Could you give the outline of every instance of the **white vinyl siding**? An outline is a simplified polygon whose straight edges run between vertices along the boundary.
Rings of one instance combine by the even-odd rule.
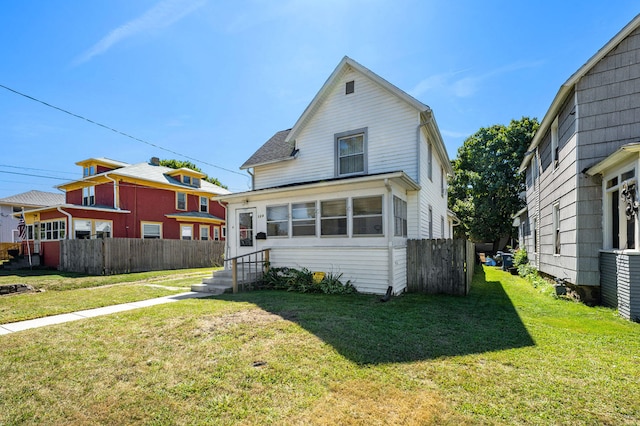
[[[367,78],[350,70],[342,76],[312,118],[296,138],[296,147],[300,150],[296,159],[255,167],[255,189],[271,187],[304,181],[312,181],[333,178],[335,173],[335,135],[355,129],[367,128],[367,173],[370,174],[402,170],[417,181],[416,139],[419,122],[419,112]],[[345,82],[354,79],[357,90],[353,94],[345,95]]]

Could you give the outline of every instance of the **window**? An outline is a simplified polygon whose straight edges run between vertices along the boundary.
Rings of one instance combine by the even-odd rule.
[[[536,253],[538,252],[537,247],[538,249],[538,235],[537,222],[537,218],[533,218],[533,252]]]
[[[353,235],[383,235],[382,199],[381,195],[376,197],[356,198],[352,199],[353,207]]]
[[[441,165],[440,170],[441,174],[440,175],[440,185],[441,197],[444,197],[445,193],[445,182],[444,177],[445,175],[444,170],[444,169]]]
[[[209,209],[209,201],[208,197],[205,197],[201,196],[200,199],[200,212],[207,213],[208,213]]]
[[[56,221],[49,221],[40,223],[40,240],[47,241],[58,240],[66,238],[66,220],[58,220]]]
[[[110,238],[111,236],[111,232],[112,222],[110,221],[102,221],[96,220],[95,223],[95,237],[98,238]]]
[[[433,211],[431,206],[429,206],[428,213],[428,233],[429,239],[433,239]]]
[[[210,227],[206,225],[201,225],[199,226],[200,240],[209,240],[210,231]]]
[[[355,82],[353,81],[347,81],[345,85],[345,94],[349,94],[354,93],[355,86]]]
[[[607,205],[605,209],[605,247],[613,249],[637,249],[636,239],[637,221],[637,212],[634,207],[638,199],[637,192],[637,180],[635,176],[635,168],[626,167],[622,172],[608,178],[605,182],[606,200]]]
[[[336,151],[337,155],[336,164],[336,176],[342,176],[366,173],[366,160],[365,156],[366,148],[366,129],[361,129],[352,132],[348,132],[336,135]]]
[[[238,214],[239,221],[239,225],[238,227],[239,231],[240,247],[251,247],[254,245],[253,240],[253,212],[242,212]]]
[[[88,186],[90,187],[85,187],[82,189],[83,193],[83,205],[86,206],[91,206],[95,205],[95,186]]]
[[[187,198],[186,193],[181,192],[177,192],[176,195],[176,206],[177,210],[187,210]]]
[[[162,239],[162,224],[158,223],[146,223],[142,222],[142,239]]]
[[[220,228],[218,227],[214,227],[214,239],[215,241],[219,241],[220,239]],[[223,230],[225,229],[224,227]]]
[[[394,235],[396,236],[407,237],[407,203],[403,200],[396,196],[394,196]]]
[[[561,248],[560,237],[560,207],[558,202],[553,205],[553,218],[552,216],[553,224],[553,233],[554,255],[560,255]]]
[[[226,230],[227,232],[226,226],[222,226],[224,227],[221,227],[222,231],[222,237],[225,238],[226,238],[227,234]]]
[[[180,230],[181,228],[181,239],[184,240],[192,240],[193,238],[193,225],[181,225]]]
[[[95,174],[95,167],[93,166],[83,167],[83,177],[91,176]]]
[[[444,239],[445,237],[444,216],[441,216],[441,238]]]
[[[559,158],[558,155],[558,119],[557,115],[554,121],[551,126],[551,146],[552,164],[554,171],[557,166]]]
[[[306,236],[316,236],[316,202],[307,202],[305,203],[296,203],[292,204],[292,233],[293,237]]]
[[[74,231],[74,239],[90,239],[92,232],[92,221],[84,219],[73,219]]]
[[[429,141],[427,141],[428,152],[427,153],[427,173],[429,180],[433,181],[432,176],[433,162],[432,143]]]
[[[347,236],[347,204],[346,199],[339,200],[323,201],[321,203],[321,236]]]
[[[283,206],[268,206],[266,210],[267,230],[267,236],[278,237],[286,237],[289,233],[289,219],[288,204]]]
[[[192,183],[192,178],[189,176],[182,176],[183,179],[182,180],[184,184],[191,185]]]
[[[201,186],[201,182],[200,178],[193,177],[192,180],[192,186],[200,188],[199,187]]]

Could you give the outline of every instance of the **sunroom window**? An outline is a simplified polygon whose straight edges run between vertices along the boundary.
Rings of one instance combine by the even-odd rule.
[[[376,197],[356,198],[353,199],[353,235],[383,235],[382,198],[381,196],[376,196]]]
[[[283,205],[281,206],[268,206],[266,210],[267,216],[267,236],[274,237],[284,237],[288,236],[288,223],[289,218],[288,205]]]

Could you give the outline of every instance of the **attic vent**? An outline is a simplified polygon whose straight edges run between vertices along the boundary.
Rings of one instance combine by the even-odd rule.
[[[349,94],[354,93],[355,87],[355,82],[353,81],[349,81],[347,82],[346,83],[345,90],[345,94]]]

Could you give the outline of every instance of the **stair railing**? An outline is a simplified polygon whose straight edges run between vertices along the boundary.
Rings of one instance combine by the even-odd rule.
[[[249,253],[223,260],[226,262],[231,262],[233,293],[238,293],[238,282],[245,283],[252,277],[255,279],[261,278],[268,271],[269,267],[270,249],[265,249]]]

